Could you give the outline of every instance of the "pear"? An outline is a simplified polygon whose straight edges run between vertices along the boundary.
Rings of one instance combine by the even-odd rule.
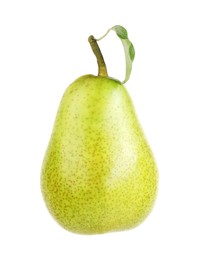
[[[129,229],[138,226],[148,215],[153,207],[157,192],[158,174],[155,161],[139,122],[131,99],[124,85],[117,80],[99,74],[98,76],[90,75],[84,75],[73,82],[65,91],[58,110],[49,144],[43,162],[41,176],[41,188],[44,200],[49,211],[58,223],[69,231],[81,234],[98,234]]]

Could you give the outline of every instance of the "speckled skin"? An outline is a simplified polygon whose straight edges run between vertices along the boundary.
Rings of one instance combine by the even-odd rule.
[[[136,226],[144,220],[151,210],[156,196],[157,188],[157,171],[153,156],[145,138],[139,123],[131,100],[124,86],[118,81],[109,78],[86,75],[79,78],[66,89],[58,111],[49,145],[46,152],[42,167],[41,182],[42,193],[48,209],[57,222],[70,231],[83,234],[95,234],[132,228]]]

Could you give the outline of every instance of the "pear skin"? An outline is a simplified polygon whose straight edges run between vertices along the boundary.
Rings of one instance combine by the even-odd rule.
[[[125,87],[120,82],[113,79],[99,76],[85,75],[73,82],[66,90],[61,101],[57,114],[49,144],[43,161],[41,177],[41,190],[48,210],[60,225],[69,231],[81,234],[96,234],[129,229],[137,226],[147,217],[153,207],[157,192],[158,173],[154,158],[138,120],[132,101]]]

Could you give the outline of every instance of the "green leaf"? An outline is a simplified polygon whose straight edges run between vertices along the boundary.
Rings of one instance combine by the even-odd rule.
[[[129,49],[129,53],[132,63],[133,61],[135,56],[135,52],[134,47],[131,42]]]
[[[123,27],[119,25],[115,25],[117,26],[112,27],[112,30],[114,30],[118,36],[119,38],[124,39],[128,39],[128,35],[127,30]]]
[[[126,29],[123,26],[117,25],[109,29],[105,35],[98,39],[99,40],[103,39],[110,31],[111,30],[115,31],[117,35],[120,39],[123,45],[125,54],[126,65],[126,69],[125,78],[123,82],[122,82],[123,84],[127,82],[129,79],[131,74],[132,68],[132,63],[134,59],[135,55],[135,50],[133,45],[128,38],[128,34]]]

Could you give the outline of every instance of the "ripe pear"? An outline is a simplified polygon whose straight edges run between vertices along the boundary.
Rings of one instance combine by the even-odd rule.
[[[43,196],[48,209],[57,222],[63,227],[69,231],[81,234],[98,234],[129,229],[135,227],[145,219],[152,209],[156,196],[158,175],[155,161],[139,122],[131,99],[124,85],[117,80],[104,76],[85,75],[74,81],[66,90],[61,101],[57,114],[49,144],[43,161],[41,177],[41,187]]]

